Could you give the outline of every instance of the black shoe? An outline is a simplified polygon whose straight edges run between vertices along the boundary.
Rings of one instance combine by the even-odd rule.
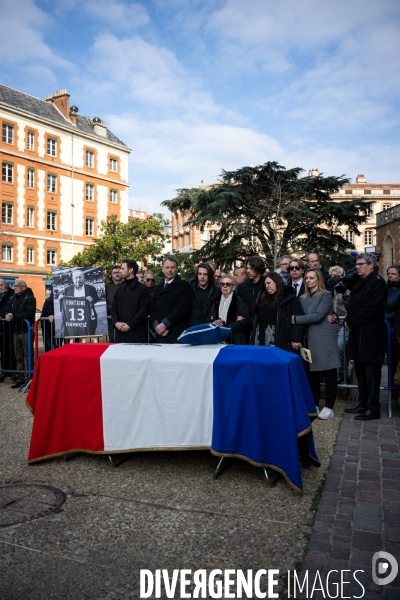
[[[347,413],[354,414],[364,413],[367,409],[366,406],[359,404],[359,405],[353,408],[345,409],[346,414]]]
[[[23,384],[24,386],[24,382],[18,382],[10,386],[12,389],[16,389],[21,387]]]
[[[369,409],[364,412],[354,417],[354,419],[359,420],[368,421],[366,420],[380,419],[380,410],[371,410]]]
[[[0,376],[0,383],[4,381],[6,377],[6,376],[3,372]]]

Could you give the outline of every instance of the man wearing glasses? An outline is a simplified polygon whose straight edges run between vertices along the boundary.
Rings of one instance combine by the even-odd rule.
[[[290,275],[289,270],[289,266],[292,259],[293,258],[289,255],[284,255],[280,257],[279,264],[280,269],[279,274],[283,281],[286,286],[289,282]]]
[[[144,282],[148,289],[151,297],[155,288],[155,274],[154,272],[149,270],[145,273],[144,278]]]
[[[296,296],[300,296],[304,293],[305,289],[303,278],[305,270],[305,265],[301,260],[295,259],[291,259],[289,267],[289,272],[291,280],[290,284],[293,288]]]
[[[359,278],[347,304],[347,315],[344,326],[349,333],[349,340],[347,352],[348,359],[355,361],[355,370],[357,378],[359,391],[359,403],[357,407],[345,410],[355,415],[355,419],[365,421],[380,418],[380,392],[381,370],[385,355],[385,342],[386,334],[384,322],[385,314],[385,305],[388,293],[386,283],[377,271],[377,259],[374,254],[364,253],[357,256],[356,267]]]
[[[17,381],[11,388],[18,388],[28,380],[29,376],[27,372],[28,368],[28,325],[23,321],[27,319],[32,326],[34,324],[36,305],[36,300],[31,289],[27,287],[26,282],[20,279],[16,279],[14,285],[14,296],[11,297],[6,308],[5,320],[12,324],[13,337],[16,361]],[[33,368],[33,332],[31,338],[31,368]]]

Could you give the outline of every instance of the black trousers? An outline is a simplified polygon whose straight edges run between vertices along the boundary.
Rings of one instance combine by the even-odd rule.
[[[376,411],[380,409],[380,391],[381,373],[382,363],[367,363],[355,361],[355,369],[359,392],[359,398],[360,404],[371,410]]]
[[[307,374],[309,382],[315,403],[316,406],[319,407],[320,397],[320,383],[321,375],[324,375],[325,379],[325,406],[330,409],[333,409],[335,403],[337,391],[337,368],[323,371],[313,371],[307,370]]]

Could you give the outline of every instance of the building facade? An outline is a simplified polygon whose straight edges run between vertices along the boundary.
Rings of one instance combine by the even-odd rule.
[[[386,278],[387,268],[392,265],[400,263],[400,203],[381,212],[376,215],[376,249],[382,256],[379,265],[380,274]]]
[[[90,118],[79,114],[77,106],[70,106],[70,97],[66,90],[61,90],[41,100],[0,84],[0,125],[1,129],[0,152],[2,170],[1,189],[2,213],[0,227],[1,239],[0,276],[11,282],[17,277],[24,279],[33,290],[40,308],[44,300],[46,277],[60,261],[68,261],[78,252],[89,246],[97,235],[100,222],[110,215],[116,215],[123,223],[128,221],[128,157],[131,149],[109,131],[100,117]]]
[[[333,194],[332,198],[340,200],[360,198],[373,203],[370,208],[366,210],[367,214],[367,222],[358,226],[361,236],[356,236],[353,232],[343,229],[343,235],[347,240],[353,244],[358,252],[363,252],[365,247],[376,246],[377,244],[376,236],[377,214],[383,211],[390,209],[400,203],[400,183],[368,183],[365,175],[358,175],[354,184],[347,184],[342,187],[337,194]]]
[[[200,249],[215,235],[219,228],[214,224],[206,225],[203,232],[200,231],[200,227],[192,225],[184,225],[185,222],[189,220],[190,216],[182,211],[176,210],[171,213],[171,225],[172,251],[189,252]],[[218,184],[206,185],[205,186],[202,180],[198,188],[207,190]]]

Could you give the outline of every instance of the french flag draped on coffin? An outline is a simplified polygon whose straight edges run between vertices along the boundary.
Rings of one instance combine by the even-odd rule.
[[[319,465],[312,441],[310,416],[315,416],[315,406],[300,357],[275,348],[264,347],[215,345],[191,346],[184,345],[96,344],[69,344],[40,356],[27,400],[28,405],[34,414],[34,418],[28,462],[76,451],[99,453],[158,450],[209,449],[218,456],[238,456],[260,466],[267,466],[279,470],[296,490],[302,488],[299,451],[310,462]]]

